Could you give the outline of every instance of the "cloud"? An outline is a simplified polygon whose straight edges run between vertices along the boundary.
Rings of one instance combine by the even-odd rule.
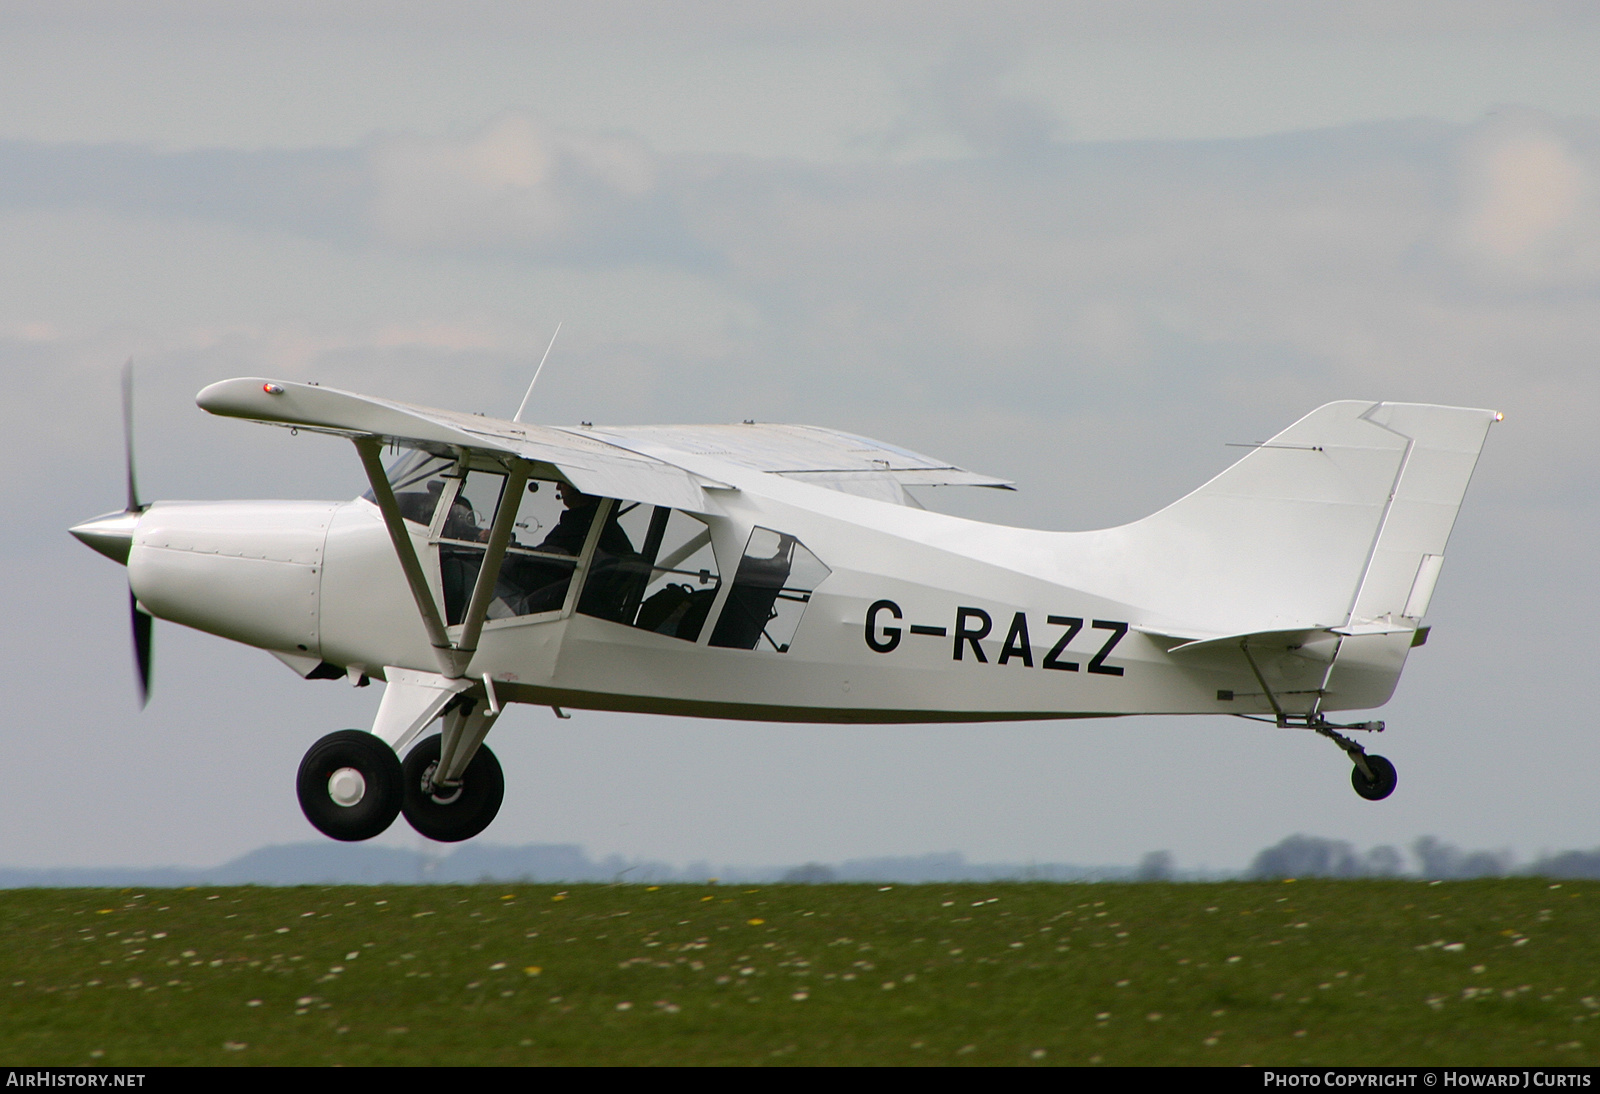
[[[1461,206],[1454,239],[1463,257],[1483,276],[1522,285],[1556,284],[1591,281],[1600,276],[1600,151],[1588,127],[1568,126],[1569,133],[1550,116],[1524,109],[1506,109],[1476,128],[1463,144],[1460,160]]]
[[[926,122],[954,133],[979,155],[1028,160],[1045,150],[1062,135],[1066,127],[1053,111],[1042,103],[1007,89],[1006,80],[1020,50],[991,40],[968,40],[951,50],[943,62],[932,71],[926,93],[908,96],[927,116]]]
[[[384,137],[356,150],[238,155],[0,144],[0,168],[29,185],[2,187],[18,217],[40,204],[100,205],[126,217],[222,220],[245,236],[174,235],[182,244],[128,250],[189,294],[164,314],[195,312],[200,291],[224,304],[272,291],[273,319],[195,321],[207,338],[173,332],[170,344],[336,380],[420,376],[411,398],[455,390],[444,378],[470,360],[510,378],[508,395],[479,394],[485,407],[516,400],[556,318],[571,318],[546,397],[561,398],[563,378],[625,377],[607,392],[625,418],[816,418],[875,433],[888,414],[918,431],[902,442],[1009,475],[1067,419],[1076,436],[1159,435],[1123,458],[1144,461],[1155,494],[1136,498],[1107,479],[1076,489],[1073,522],[1119,516],[1196,483],[1164,446],[1214,444],[1219,421],[1260,431],[1333,397],[1380,397],[1491,406],[1533,427],[1500,459],[1524,500],[1587,498],[1585,440],[1600,401],[1595,125],[1507,109],[1475,126],[1395,122],[1230,142],[1056,142],[1037,127],[981,129],[1000,82],[992,54],[973,53],[951,85],[991,152],[943,161],[820,164],[745,156],[667,156],[624,137],[567,131],[515,112],[472,132]],[[83,278],[54,269],[52,284],[150,285],[100,268],[84,250],[117,238],[115,221],[71,234],[38,228],[27,251],[86,257]],[[1007,422],[999,441],[1012,465],[963,451],[961,420]],[[9,330],[61,328],[57,313],[18,315]],[[12,285],[14,299],[42,299],[31,278]],[[293,236],[319,241],[299,250],[268,242]],[[248,239],[263,248],[257,260],[234,260]],[[574,416],[606,417],[587,395]],[[316,305],[284,287],[316,286]],[[145,236],[168,230],[140,220]]]
[[[610,238],[615,221],[633,222],[658,185],[655,160],[641,142],[623,137],[577,134],[551,127],[528,115],[508,112],[474,133],[443,137],[399,136],[376,141],[369,151],[373,185],[371,220],[380,237],[405,246],[448,249],[537,249],[585,235]]]

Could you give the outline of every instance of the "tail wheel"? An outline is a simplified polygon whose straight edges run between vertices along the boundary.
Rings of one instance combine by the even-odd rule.
[[[407,820],[420,834],[439,842],[459,842],[479,835],[495,818],[504,798],[504,775],[498,760],[486,745],[479,746],[463,777],[461,785],[446,792],[432,787],[432,779],[441,755],[441,736],[433,735],[419,742],[406,757],[403,766],[403,810]]]
[[[343,841],[361,841],[379,835],[391,825],[402,807],[402,767],[399,759],[387,743],[367,732],[352,729],[334,732],[317,741],[305,754],[297,776],[297,792],[302,811],[313,826],[329,837]]]
[[[1373,779],[1368,779],[1357,765],[1352,771],[1352,784],[1358,795],[1367,800],[1375,801],[1384,799],[1392,794],[1397,784],[1397,772],[1392,763],[1382,756],[1367,753],[1364,758],[1373,775]]]

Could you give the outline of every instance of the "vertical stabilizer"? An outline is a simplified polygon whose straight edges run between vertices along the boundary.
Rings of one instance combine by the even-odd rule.
[[[1267,441],[1195,491],[1147,518],[1077,539],[1069,564],[1087,579],[1085,586],[1146,609],[1182,634],[1221,636],[1304,628],[1342,628],[1385,618],[1409,630],[1426,604],[1442,563],[1445,545],[1494,411],[1427,405],[1346,401],[1322,406]]]

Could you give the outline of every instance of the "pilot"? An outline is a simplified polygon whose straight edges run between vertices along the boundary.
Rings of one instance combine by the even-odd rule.
[[[442,530],[443,538],[479,542],[487,540],[489,536],[489,529],[480,529],[477,523],[474,507],[469,499],[458,493],[453,501]]]

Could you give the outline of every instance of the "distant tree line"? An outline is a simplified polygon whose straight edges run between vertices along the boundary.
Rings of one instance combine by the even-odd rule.
[[[1060,863],[973,863],[957,852],[847,860],[829,865],[815,861],[796,866],[712,866],[701,861],[683,866],[611,855],[592,860],[578,844],[505,846],[473,842],[437,855],[396,848],[324,842],[262,848],[214,868],[0,868],[0,887],[101,887],[265,884],[269,885],[511,882],[694,883],[919,883],[1019,881],[1059,882],[1223,880],[1240,876],[1232,872],[1180,870],[1171,851],[1150,851],[1134,866],[1082,866]],[[1551,853],[1520,867],[1508,851],[1465,851],[1431,836],[1413,842],[1408,856],[1386,844],[1361,852],[1348,842],[1296,833],[1259,852],[1243,876],[1256,879],[1299,878],[1418,878],[1432,880],[1528,875],[1577,879],[1600,879],[1600,850]]]
[[[1542,857],[1526,867],[1517,867],[1510,852],[1464,851],[1429,835],[1411,844],[1416,869],[1408,871],[1401,852],[1385,844],[1360,853],[1348,842],[1297,834],[1257,853],[1247,876],[1263,879],[1298,877],[1351,878],[1413,876],[1432,880],[1495,877],[1516,874],[1581,879],[1600,879],[1600,851],[1568,851]]]

